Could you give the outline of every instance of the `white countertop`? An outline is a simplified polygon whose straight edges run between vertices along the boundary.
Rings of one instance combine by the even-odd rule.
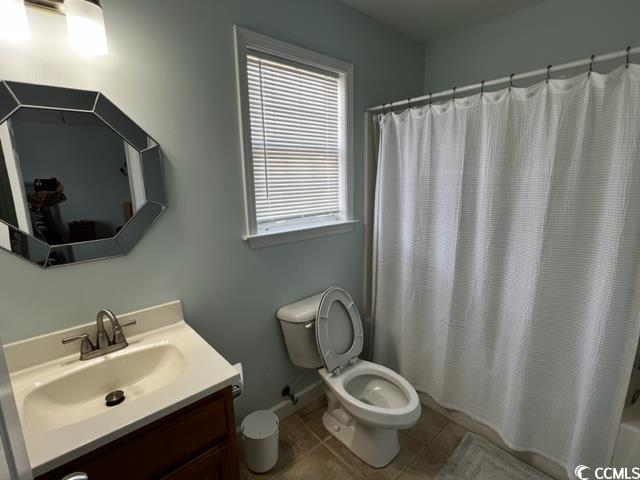
[[[37,476],[80,456],[230,385],[238,384],[240,373],[184,322],[180,301],[177,301],[119,316],[121,324],[135,318],[138,324],[125,330],[130,345],[125,349],[88,361],[79,361],[79,343],[62,346],[60,340],[64,337],[86,332],[95,335],[95,322],[4,346],[33,475]],[[100,409],[96,414],[56,428],[34,428],[33,420],[25,417],[25,399],[38,388],[67,374],[147,349],[167,347],[174,347],[182,353],[186,362],[175,379],[148,392],[136,395],[115,407]],[[57,415],[53,407],[50,415]]]

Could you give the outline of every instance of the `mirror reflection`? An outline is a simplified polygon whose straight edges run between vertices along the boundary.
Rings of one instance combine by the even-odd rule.
[[[0,212],[0,218],[50,245],[55,245],[96,240],[114,237],[145,201],[139,153],[93,113],[23,108],[0,126],[4,171],[0,171],[0,196],[4,207]]]

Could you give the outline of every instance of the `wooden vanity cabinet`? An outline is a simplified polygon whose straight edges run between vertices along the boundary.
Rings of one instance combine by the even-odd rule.
[[[239,469],[232,390],[228,387],[216,393],[163,418],[36,478],[36,480],[59,480],[72,472],[85,472],[90,480],[239,480]]]
[[[227,445],[222,445],[204,453],[187,464],[163,478],[163,480],[223,480],[229,478],[233,478],[229,467],[228,460],[229,453]]]

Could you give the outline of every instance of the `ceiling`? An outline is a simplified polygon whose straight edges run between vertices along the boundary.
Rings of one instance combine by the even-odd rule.
[[[427,43],[489,20],[540,3],[545,0],[339,0],[343,3],[373,18],[382,23],[390,26],[423,43]]]

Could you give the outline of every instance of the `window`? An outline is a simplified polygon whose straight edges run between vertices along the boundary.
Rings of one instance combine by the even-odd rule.
[[[236,27],[237,56],[247,223],[245,237],[255,247],[348,231],[352,229],[351,170],[351,68],[349,64]]]

